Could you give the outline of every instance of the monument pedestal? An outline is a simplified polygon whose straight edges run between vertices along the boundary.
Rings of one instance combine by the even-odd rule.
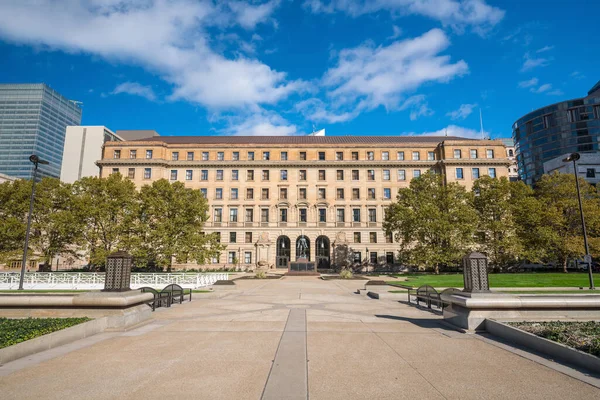
[[[316,270],[315,262],[311,262],[305,257],[300,257],[294,262],[290,262],[288,269],[288,274],[293,275],[319,275]]]

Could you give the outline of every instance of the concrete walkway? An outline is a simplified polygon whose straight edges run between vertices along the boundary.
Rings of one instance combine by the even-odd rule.
[[[5,399],[161,399],[173,398],[200,399],[429,399],[600,399],[600,389],[496,346],[476,336],[458,333],[439,323],[439,316],[390,300],[374,300],[353,293],[364,281],[323,281],[313,277],[286,277],[281,280],[240,280],[236,291],[219,298],[204,298],[198,293],[193,302],[157,310],[151,323],[129,332],[105,333],[44,353],[0,366],[0,398]]]

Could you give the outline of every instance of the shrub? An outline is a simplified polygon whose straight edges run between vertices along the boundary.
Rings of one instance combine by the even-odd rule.
[[[0,318],[0,348],[3,348],[50,333],[70,327],[91,320],[88,318],[37,318],[15,319]]]
[[[267,273],[266,275],[265,271],[258,271],[257,273],[256,271],[255,278],[258,279],[266,279],[267,277]]]
[[[353,278],[353,273],[349,269],[345,269],[340,272],[340,278],[345,279],[349,279]]]

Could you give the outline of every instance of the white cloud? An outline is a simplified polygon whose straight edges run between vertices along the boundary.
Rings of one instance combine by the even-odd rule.
[[[532,87],[537,85],[539,81],[538,78],[534,77],[529,80],[519,82],[518,86],[521,88],[525,88]]]
[[[547,46],[549,45],[545,46],[537,50],[536,49],[536,53],[541,53],[549,51],[553,49],[555,47],[553,46]]]
[[[424,95],[416,95],[410,97],[404,101],[402,105],[397,109],[402,110],[411,109],[409,117],[413,121],[417,119],[421,116],[430,116],[434,114],[434,111],[429,108],[428,104]]]
[[[348,121],[357,117],[359,113],[359,110],[345,111],[338,110],[334,111],[328,110],[328,106],[321,100],[317,98],[312,98],[298,102],[295,106],[295,110],[300,112],[304,115],[306,119],[312,122],[316,122],[339,123]]]
[[[404,133],[410,135],[438,136],[455,136],[467,138],[477,139],[481,139],[482,136],[480,131],[473,129],[459,126],[455,125],[448,125],[448,126],[437,131],[430,132],[416,133]],[[484,130],[484,137],[491,137],[490,133]]]
[[[537,67],[549,65],[550,59],[545,58],[541,57],[535,58],[530,55],[530,53],[526,53],[524,57],[525,61],[521,69],[521,73]]]
[[[151,101],[156,101],[156,96],[151,86],[144,86],[139,83],[135,82],[125,82],[120,84],[113,90],[112,94],[119,94],[124,93],[143,97]]]
[[[501,21],[505,15],[505,11],[487,4],[485,0],[328,0],[306,0],[304,5],[314,13],[333,13],[337,11],[342,11],[353,17],[385,10],[395,15],[422,15],[441,22],[445,26],[449,26],[461,33],[467,26],[471,26],[476,33],[483,34]]]
[[[552,85],[550,84],[543,84],[536,88],[531,88],[530,91],[534,93],[543,93],[548,91],[552,89]]]
[[[227,29],[239,25],[247,30],[267,20],[279,1],[257,4],[247,4],[239,2],[220,2],[181,0],[63,0],[59,8],[55,0],[2,0],[0,4],[0,39],[74,53],[92,54],[114,61],[142,66],[147,70],[160,76],[174,87],[170,100],[182,99],[212,108],[232,108],[255,109],[263,104],[273,104],[308,86],[306,82],[287,79],[286,74],[275,70],[255,59],[243,56],[228,58],[211,48],[207,28]],[[83,27],[74,34],[73,27]]]
[[[286,120],[276,113],[263,110],[258,110],[257,112],[247,116],[234,116],[224,117],[228,123],[228,127],[223,130],[223,133],[228,135],[251,136],[285,136],[298,135],[297,127]]]
[[[555,90],[547,92],[547,95],[556,96],[560,96],[564,95],[564,92],[562,90],[558,89]]]
[[[571,77],[575,79],[583,79],[586,77],[579,71],[575,71],[571,73],[570,76]]]
[[[453,120],[463,120],[467,118],[473,111],[477,104],[462,104],[459,108],[459,109],[449,112],[445,115],[449,116]]]
[[[392,26],[393,30],[393,34],[391,36],[387,37],[387,39],[392,40],[396,39],[401,36],[403,32],[401,28],[396,25],[394,25]]]

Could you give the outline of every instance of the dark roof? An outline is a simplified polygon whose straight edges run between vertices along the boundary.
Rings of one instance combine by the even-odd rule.
[[[437,143],[447,140],[473,140],[455,136],[433,136],[415,135],[413,136],[167,136],[153,137],[142,139],[138,139],[135,141],[156,141],[171,144],[254,144],[275,145],[279,144],[283,145],[288,144],[292,145],[329,144],[384,144],[389,143],[393,144],[410,143]]]
[[[595,92],[599,90],[600,90],[600,81],[599,81],[588,91],[588,95],[591,95]]]

